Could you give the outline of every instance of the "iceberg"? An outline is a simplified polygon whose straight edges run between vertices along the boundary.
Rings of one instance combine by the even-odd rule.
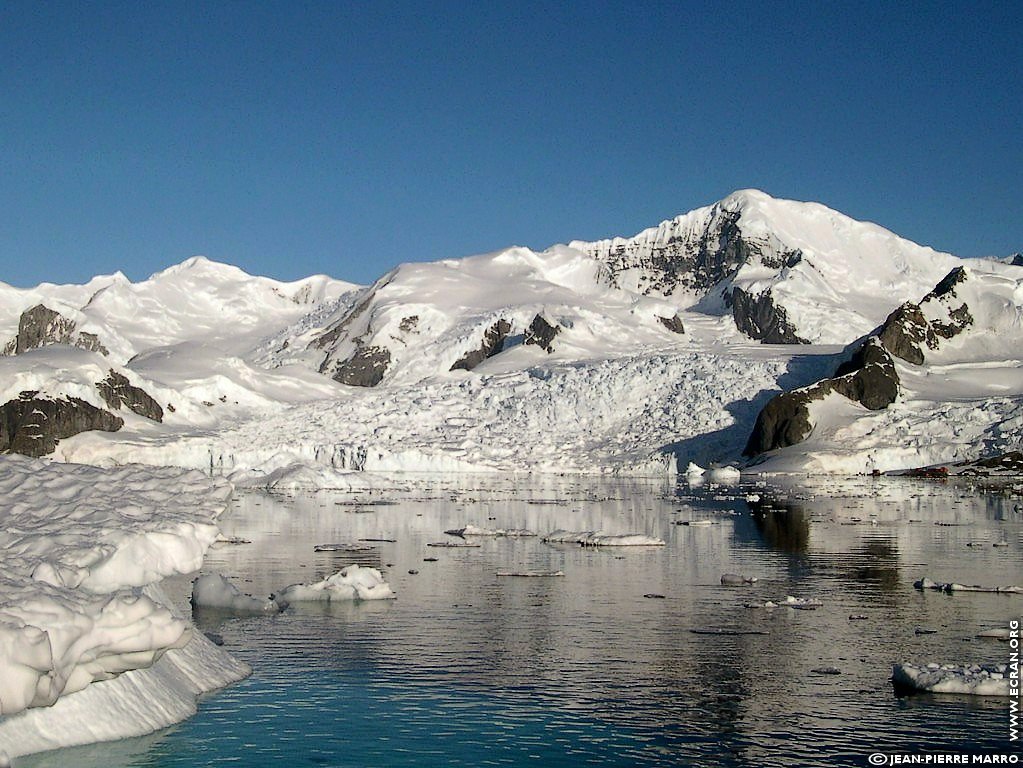
[[[8,758],[59,747],[145,734],[183,719],[194,711],[196,696],[244,677],[249,669],[212,644],[176,611],[156,584],[165,577],[195,571],[219,532],[215,521],[230,500],[231,486],[187,470],[133,466],[104,469],[7,456],[0,458],[0,494],[6,501],[0,512],[0,547],[5,552],[0,567],[0,752]]]

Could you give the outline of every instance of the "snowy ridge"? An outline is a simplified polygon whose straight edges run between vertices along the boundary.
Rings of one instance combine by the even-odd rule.
[[[812,343],[845,344],[875,328],[901,302],[922,295],[961,260],[905,240],[874,224],[857,221],[819,204],[776,199],[756,190],[741,190],[710,206],[698,209],[627,238],[617,238],[589,243],[574,240],[570,245],[608,264],[617,282],[632,290],[672,297],[685,306],[696,306],[706,312],[721,314],[730,311],[726,299],[736,288],[753,297],[770,294],[775,305],[782,308],[797,336]],[[686,270],[678,280],[670,279],[680,266]]]
[[[317,303],[333,300],[357,286],[323,276],[314,276],[290,283],[249,275],[238,268],[195,256],[135,284],[120,273],[96,278],[82,286],[43,284],[31,289],[20,289],[0,283],[0,338],[14,337],[22,311],[41,303],[75,321],[79,330],[95,333],[110,351],[111,360],[123,364],[140,351],[187,341],[215,342],[233,351],[243,351],[258,339],[303,316]]]
[[[919,365],[895,358],[901,393],[895,403],[880,411],[870,411],[836,394],[810,406],[813,434],[805,441],[777,452],[756,468],[760,471],[802,471],[832,473],[856,473],[945,464],[1018,450],[1023,446],[1023,349],[1018,342],[1023,335],[1023,275],[1019,269],[984,261],[953,270],[916,305],[927,328],[910,327],[910,331],[919,334],[923,360]]]
[[[648,298],[613,288],[603,264],[577,251],[561,246],[539,253],[521,247],[463,259],[421,264],[404,264],[382,277],[310,339],[306,331],[299,327],[286,352],[278,353],[275,360],[307,360],[318,351],[318,370],[341,380],[337,372],[361,350],[379,350],[386,354],[380,378],[388,383],[403,384],[448,372],[459,359],[480,346],[486,330],[502,320],[511,327],[507,348],[521,343],[523,334],[538,313],[561,325],[556,350],[562,352],[561,359],[594,355],[617,355],[641,342],[666,344],[672,336],[656,318],[674,316],[678,308],[670,302]],[[534,349],[526,360],[543,358],[542,350]],[[514,367],[523,367],[520,358]]]

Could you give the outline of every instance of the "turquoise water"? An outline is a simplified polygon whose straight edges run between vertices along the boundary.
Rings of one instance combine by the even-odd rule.
[[[662,765],[865,765],[869,752],[1006,752],[1006,702],[957,696],[896,696],[888,679],[896,661],[1005,661],[1006,645],[974,636],[1023,613],[1023,597],[1008,595],[919,593],[911,585],[920,576],[987,584],[1018,583],[1023,572],[1023,526],[1011,500],[963,487],[894,481],[832,483],[809,489],[689,489],[653,483],[562,481],[552,483],[404,484],[365,495],[240,496],[221,523],[226,533],[251,539],[250,544],[214,548],[203,570],[222,572],[252,594],[267,594],[287,584],[318,579],[351,562],[380,567],[399,600],[358,605],[293,607],[281,615],[242,618],[199,613],[195,621],[255,668],[252,678],[204,699],[197,717],[153,736],[28,758],[17,765],[145,766]],[[446,550],[426,547],[467,522],[498,527],[646,532],[666,539],[666,547],[616,551],[545,545],[537,539],[483,539],[478,549]],[[815,611],[748,607],[789,594],[821,600]],[[389,538],[363,553],[313,552],[314,544]],[[523,579],[497,577],[498,569],[563,570],[563,578]],[[757,584],[737,589],[719,585],[724,571],[757,575]],[[167,584],[185,607],[190,579]],[[704,527],[676,525],[691,518],[712,521]],[[746,502],[753,491],[765,500]]]

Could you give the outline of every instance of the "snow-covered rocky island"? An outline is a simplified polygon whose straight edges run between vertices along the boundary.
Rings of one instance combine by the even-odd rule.
[[[467,258],[403,264],[366,287],[319,275],[287,284],[196,256],[136,284],[117,273],[80,285],[0,286],[0,452],[0,540],[0,760],[57,747],[143,734],[190,716],[198,695],[242,678],[248,668],[208,640],[162,592],[161,580],[199,570],[234,488],[331,489],[367,494],[414,473],[673,478],[686,472],[692,483],[738,483],[740,476],[776,474],[855,475],[957,463],[973,469],[1008,466],[1023,447],[1023,271],[1018,259],[963,260],[812,203],[781,200],[747,189],[630,237],[556,245],[540,253],[519,247]],[[675,546],[654,524],[641,531],[600,529],[592,520],[451,520],[449,547],[546,546],[563,557],[640,557]],[[195,606],[270,616],[292,604],[388,599],[395,594],[374,564],[349,564],[300,583],[274,585],[274,600],[245,595],[224,576],[208,573],[196,581]],[[564,576],[563,561],[502,563],[502,574]],[[717,520],[686,520],[671,536],[715,535]],[[735,582],[754,590],[757,578]]]

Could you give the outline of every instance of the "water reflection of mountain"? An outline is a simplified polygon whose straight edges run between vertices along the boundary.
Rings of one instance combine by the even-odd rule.
[[[370,553],[399,595],[388,605],[300,608],[275,617],[231,621],[217,629],[255,663],[329,670],[364,670],[374,678],[410,686],[444,686],[579,712],[644,734],[651,749],[669,762],[790,764],[800,757],[798,744],[815,743],[810,759],[831,748],[851,753],[867,740],[895,742],[927,728],[953,744],[949,707],[900,709],[887,680],[894,660],[988,661],[990,647],[961,641],[983,626],[1005,620],[1012,607],[1003,596],[974,595],[964,599],[916,593],[910,584],[924,572],[976,581],[1012,582],[1021,569],[1020,549],[975,551],[964,544],[972,538],[1020,537],[1020,523],[1001,523],[989,501],[946,489],[848,483],[757,490],[766,503],[746,502],[748,491],[711,489],[681,498],[663,483],[578,480],[533,486],[521,479],[490,485],[476,478],[434,487],[409,483],[365,497],[398,502],[392,505],[337,505],[328,493],[293,497],[240,496],[223,523],[225,532],[253,540],[251,545],[218,547],[211,554],[206,569],[223,571],[256,595],[288,584],[322,578],[357,557],[312,551],[315,544],[388,537]],[[549,531],[558,528],[648,533],[666,539],[663,548],[618,551],[543,544],[539,539],[482,539],[477,550],[430,550],[426,544],[465,524]],[[822,600],[818,610],[750,608],[789,594]],[[984,731],[994,714],[969,712],[956,727],[961,738]],[[495,572],[505,569],[564,570],[557,579],[499,579]],[[719,579],[725,571],[757,575],[757,584],[724,588]],[[693,634],[694,629],[767,634]],[[687,519],[709,520],[706,526],[673,525]],[[915,635],[921,624],[941,630],[933,635]],[[834,677],[812,671],[826,666],[841,669]]]

